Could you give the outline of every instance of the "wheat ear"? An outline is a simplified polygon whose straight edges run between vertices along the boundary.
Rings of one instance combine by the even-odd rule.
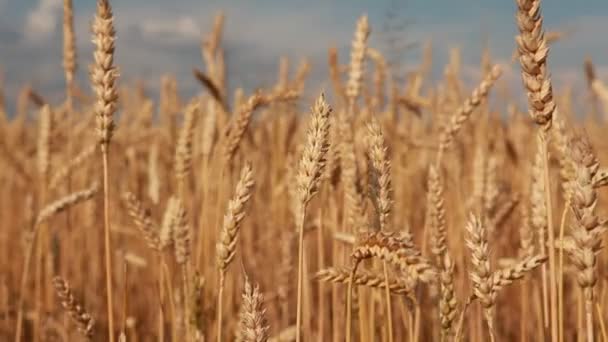
[[[96,116],[98,139],[101,148],[103,163],[104,215],[104,235],[105,257],[108,326],[109,341],[114,342],[113,296],[112,281],[112,253],[110,227],[109,204],[108,148],[114,129],[113,116],[116,110],[118,95],[115,83],[118,75],[117,69],[114,65],[115,31],[113,23],[114,19],[109,0],[97,0],[97,12],[93,22],[93,41],[95,45],[94,58],[94,63],[91,70],[91,77],[94,91],[97,99],[94,109]]]
[[[297,312],[296,325],[297,329],[296,342],[300,342],[301,338],[301,322],[303,277],[304,253],[304,226],[306,211],[308,204],[319,189],[321,180],[326,164],[326,157],[329,147],[329,134],[330,122],[329,120],[332,109],[325,101],[324,95],[320,94],[312,109],[312,115],[306,138],[304,149],[298,168],[296,180],[297,185],[298,207],[296,222],[299,236],[298,251],[298,275],[297,298]]]
[[[93,336],[95,324],[95,320],[93,318],[76,300],[68,283],[62,277],[56,276],[52,281],[54,288],[64,310],[69,314],[73,321],[77,326],[79,331],[87,340],[91,340]]]
[[[268,332],[269,328],[266,319],[266,311],[263,306],[264,299],[257,285],[253,286],[247,277],[245,277],[245,286],[242,298],[239,332],[241,336],[240,342],[266,342],[268,339]]]
[[[227,210],[225,215],[220,237],[220,240],[217,245],[217,262],[219,274],[218,313],[217,322],[218,320],[217,333],[218,342],[222,342],[222,315],[223,295],[225,276],[226,271],[232,260],[236,252],[236,244],[238,240],[238,233],[240,229],[241,223],[246,214],[246,205],[251,197],[254,184],[253,172],[250,164],[246,164],[243,168],[236,189],[233,199],[229,201]]]
[[[439,167],[443,152],[450,146],[458,132],[474,111],[488,96],[489,92],[503,72],[500,66],[495,65],[491,71],[473,91],[469,98],[461,105],[451,117],[448,123],[443,128],[439,136],[439,147],[436,159],[436,166]]]
[[[15,342],[19,342],[21,338],[23,319],[23,305],[25,298],[25,291],[27,286],[27,282],[30,270],[30,264],[36,244],[40,224],[57,214],[76,204],[80,203],[93,197],[98,192],[98,185],[94,184],[90,188],[72,193],[51,203],[46,206],[39,212],[34,224],[33,232],[26,250],[23,271],[21,277],[17,319],[15,337]]]
[[[593,181],[599,171],[599,163],[588,141],[582,137],[575,137],[571,143],[571,153],[575,171],[575,179],[572,189],[573,193],[571,207],[575,220],[572,230],[572,237],[574,241],[574,248],[569,251],[570,256],[578,271],[577,281],[584,294],[587,325],[587,341],[594,341],[593,316],[594,288],[597,281],[597,254],[600,252],[603,234],[606,230],[595,211],[598,199],[598,195],[593,185]]]

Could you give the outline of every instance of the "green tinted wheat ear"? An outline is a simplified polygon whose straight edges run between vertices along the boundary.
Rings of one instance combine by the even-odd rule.
[[[95,111],[98,137],[102,150],[106,149],[112,136],[114,128],[113,116],[116,110],[118,95],[117,88],[115,83],[118,76],[117,68],[114,66],[115,32],[113,21],[114,19],[111,7],[108,0],[98,0],[97,5],[97,12],[93,22],[93,41],[95,45],[94,58],[94,62],[91,68],[91,78],[93,86],[93,90],[96,95]]]
[[[88,340],[92,339],[94,331],[95,321],[91,315],[77,302],[68,283],[62,277],[55,277],[52,281],[54,288],[63,308],[70,316],[72,320],[77,326],[80,333]]]
[[[556,106],[553,97],[552,86],[547,67],[547,60],[549,49],[542,25],[543,20],[541,15],[540,0],[516,0],[518,11],[516,16],[518,28],[520,34],[515,38],[518,46],[519,58],[522,70],[522,77],[523,83],[527,91],[530,115],[538,125],[543,126],[546,130],[551,126],[552,120],[552,116]]]
[[[304,225],[307,206],[310,201],[318,191],[326,164],[326,157],[329,147],[330,114],[332,109],[325,101],[324,95],[321,94],[312,108],[312,115],[306,137],[303,153],[298,168],[296,177],[298,202],[298,211],[296,214],[296,226],[298,230],[299,237],[298,252],[298,275],[297,298],[297,312],[296,325],[297,329],[296,342],[300,342],[301,336],[301,321],[303,276],[304,252]]]
[[[236,252],[236,246],[238,239],[238,235],[242,221],[246,214],[246,206],[252,195],[254,183],[253,172],[250,164],[246,164],[241,171],[240,178],[237,184],[235,193],[232,200],[229,201],[220,235],[220,239],[217,245],[217,263],[219,274],[219,283],[217,321],[217,336],[218,342],[222,342],[222,313],[223,295],[225,276],[227,269],[234,257]]]

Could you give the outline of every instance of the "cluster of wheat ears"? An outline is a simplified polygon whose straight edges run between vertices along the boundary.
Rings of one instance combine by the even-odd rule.
[[[330,93],[306,99],[305,84],[310,66],[306,59],[291,76],[287,59],[281,59],[276,86],[246,95],[238,88],[229,102],[222,42],[223,16],[217,15],[212,31],[200,44],[205,67],[192,72],[202,85],[201,94],[189,99],[180,98],[175,78],[163,77],[158,108],[143,86],[119,87],[119,69],[114,62],[115,36],[114,17],[109,0],[98,0],[93,25],[94,60],[89,72],[92,93],[75,84],[77,65],[72,0],[64,0],[64,41],[65,101],[53,106],[31,87],[24,88],[17,100],[17,114],[8,116],[2,100],[0,120],[0,211],[0,340],[5,341],[64,341],[82,339],[94,341],[391,341],[607,341],[608,275],[602,241],[607,221],[601,216],[601,189],[608,184],[608,169],[601,168],[597,152],[605,149],[605,114],[608,118],[608,88],[596,77],[590,60],[584,64],[589,85],[583,108],[592,112],[583,119],[575,113],[571,91],[554,92],[548,69],[549,35],[545,35],[539,0],[516,0],[517,49],[512,63],[519,61],[528,114],[518,110],[518,97],[499,92],[495,97],[505,110],[494,110],[489,101],[492,88],[498,88],[504,65],[494,65],[487,49],[482,53],[481,79],[475,89],[467,90],[461,79],[458,49],[452,53],[443,78],[432,85],[427,81],[433,58],[428,44],[421,64],[400,84],[380,51],[369,46],[370,27],[366,15],[357,20],[349,63],[341,64],[336,48],[328,50]],[[312,104],[308,115],[302,113],[299,103]]]

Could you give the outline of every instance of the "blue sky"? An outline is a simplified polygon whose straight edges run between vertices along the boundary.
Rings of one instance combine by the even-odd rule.
[[[216,11],[224,10],[226,17],[225,46],[227,51],[230,87],[242,86],[248,89],[273,84],[280,56],[288,56],[294,69],[302,57],[307,56],[312,64],[312,87],[321,87],[327,77],[326,56],[328,47],[335,46],[341,50],[341,61],[346,62],[348,49],[357,17],[367,13],[372,28],[371,45],[386,52],[386,36],[383,32],[391,12],[395,18],[390,22],[407,24],[400,37],[405,42],[422,43],[432,38],[435,75],[440,75],[451,47],[461,47],[464,76],[472,81],[478,78],[478,64],[483,41],[487,40],[495,61],[508,63],[514,46],[513,37],[516,33],[514,0],[350,0],[331,1],[311,0],[260,0],[256,1],[218,0],[113,0],[118,34],[116,62],[120,68],[122,83],[142,79],[151,91],[157,91],[160,78],[165,72],[177,75],[182,93],[191,94],[199,88],[190,75],[193,66],[202,67],[199,47],[201,35],[209,31]],[[49,99],[60,99],[63,83],[61,64],[61,16],[62,0],[0,0],[0,67],[3,71],[8,101],[14,100],[18,88],[29,82]],[[608,30],[608,0],[567,1],[563,0],[545,0],[542,7],[547,30],[571,30],[571,36],[553,46],[549,62],[556,87],[567,83],[582,84],[581,63],[586,54],[593,58],[601,76],[608,77],[608,40],[604,35]],[[75,4],[79,62],[79,79],[84,88],[88,86],[86,71],[91,59],[90,22],[94,12],[95,0],[73,0]],[[420,50],[413,49],[402,57],[406,66],[416,66]],[[517,70],[515,66],[504,76],[517,85]]]

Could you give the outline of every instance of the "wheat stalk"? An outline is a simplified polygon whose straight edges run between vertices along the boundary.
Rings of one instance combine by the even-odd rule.
[[[597,260],[596,256],[601,247],[601,238],[606,229],[594,211],[597,204],[597,194],[593,184],[593,180],[597,174],[599,167],[599,163],[588,141],[582,137],[576,137],[570,142],[572,158],[575,170],[575,178],[572,190],[573,192],[571,208],[575,218],[575,223],[572,228],[572,237],[574,241],[574,248],[568,251],[573,263],[578,270],[577,281],[584,294],[587,325],[587,341],[594,341],[593,316],[594,287],[597,281],[596,268]]]
[[[45,221],[57,214],[76,204],[92,198],[98,192],[98,184],[93,184],[90,188],[72,193],[55,201],[50,203],[40,210],[34,222],[34,228],[25,252],[25,258],[21,278],[18,307],[18,311],[16,323],[15,342],[19,342],[21,339],[23,323],[23,307],[28,278],[30,271],[30,264],[34,253],[40,225]]]
[[[222,301],[226,271],[232,260],[236,252],[236,245],[241,224],[246,214],[246,205],[252,194],[254,184],[253,173],[251,165],[246,164],[241,171],[240,179],[237,184],[233,199],[229,202],[221,231],[220,239],[217,245],[217,263],[219,274],[218,313],[218,330],[217,334],[218,342],[222,342]]]
[[[98,0],[96,15],[93,22],[93,41],[95,45],[94,63],[91,69],[91,79],[96,98],[94,110],[96,117],[98,140],[102,153],[103,164],[104,214],[104,234],[107,304],[109,342],[114,342],[113,298],[112,281],[112,252],[110,231],[109,204],[108,147],[113,134],[114,126],[113,116],[116,110],[118,95],[115,82],[118,75],[117,69],[114,65],[115,33],[112,9],[108,0]]]
[[[309,202],[318,191],[320,186],[320,182],[326,165],[326,157],[329,147],[329,135],[330,123],[329,119],[332,108],[325,102],[324,95],[320,94],[312,109],[312,116],[306,137],[306,141],[301,159],[298,167],[296,180],[298,201],[298,209],[296,217],[296,223],[299,235],[298,250],[298,271],[296,329],[297,329],[296,342],[300,342],[301,338],[302,304],[304,253],[304,225],[307,207]]]

